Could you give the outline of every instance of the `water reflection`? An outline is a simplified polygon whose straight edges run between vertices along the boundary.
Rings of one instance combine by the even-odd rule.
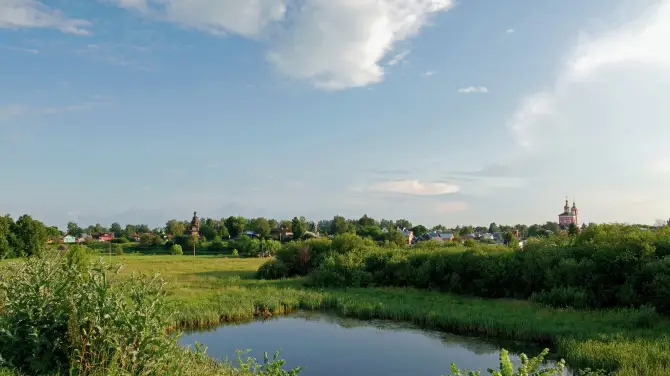
[[[507,348],[513,356],[513,362],[518,365],[518,353],[523,352],[532,356],[542,351],[540,347],[517,342],[498,341],[485,338],[460,336],[434,331],[422,330],[411,324],[379,320],[364,321],[321,312],[307,312],[301,311],[288,316],[225,326],[197,332],[186,333],[180,341],[184,346],[200,342],[208,347],[207,354],[220,360],[235,360],[237,349],[253,349],[248,355],[262,360],[264,351],[270,354],[281,349],[281,357],[287,360],[287,367],[300,366],[304,368],[302,376],[371,375],[400,376],[415,375],[437,376],[449,373],[450,362],[455,362],[460,368],[479,369],[485,370],[490,367],[498,367],[499,348]]]

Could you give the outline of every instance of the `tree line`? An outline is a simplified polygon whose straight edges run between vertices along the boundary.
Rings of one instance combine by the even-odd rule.
[[[385,219],[378,220],[364,214],[360,219],[348,219],[341,216],[334,216],[333,219],[310,222],[304,216],[295,217],[291,220],[280,220],[262,217],[254,218],[246,218],[242,216],[231,216],[222,219],[202,218],[200,222],[200,234],[211,240],[217,236],[224,238],[235,238],[245,232],[250,231],[262,238],[269,237],[273,229],[292,232],[296,238],[301,238],[305,233],[318,231],[321,235],[335,235],[347,233],[355,233],[359,235],[375,238],[381,236],[383,230],[406,229],[413,231],[415,236],[421,236],[429,232],[451,233],[458,237],[476,233],[496,233],[517,230],[522,238],[531,237],[545,236],[551,233],[557,234],[561,231],[558,223],[549,221],[543,224],[534,224],[529,226],[524,224],[508,225],[499,225],[494,222],[486,226],[461,225],[449,228],[443,225],[438,225],[427,227],[421,224],[414,224],[406,219],[391,220]],[[176,236],[184,234],[190,225],[190,220],[170,219],[164,226],[151,229],[145,224],[128,224],[124,226],[118,223],[114,223],[109,227],[105,227],[100,224],[90,225],[84,228],[73,222],[68,223],[65,232],[74,236],[79,237],[86,233],[90,234],[95,233],[109,232],[114,233],[115,237],[130,237],[147,233],[163,234]]]
[[[647,307],[640,320],[656,320],[654,311],[670,315],[670,225],[651,230],[629,225],[611,224],[591,224],[576,235],[562,234],[529,239],[523,249],[499,245],[486,245],[475,242],[421,242],[410,248],[378,243],[352,234],[337,235],[332,239],[322,238],[284,244],[277,252],[275,258],[262,265],[258,271],[258,278],[273,279],[307,275],[306,283],[320,287],[365,287],[380,286],[409,287],[491,298],[528,299],[554,307],[593,308],[628,307]]]

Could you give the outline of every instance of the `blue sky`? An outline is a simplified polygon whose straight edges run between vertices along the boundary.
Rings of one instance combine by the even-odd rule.
[[[670,180],[670,109],[666,99],[670,73],[670,0],[521,1],[450,0],[106,0],[68,1],[0,0],[0,211],[18,215],[26,212],[60,227],[70,220],[86,223],[137,222],[159,225],[169,218],[188,218],[192,210],[211,217],[235,215],[322,219],[338,214],[348,217],[406,218],[416,223],[435,225],[554,222],[566,196],[575,197],[584,221],[650,222],[670,216],[670,200],[665,192]]]

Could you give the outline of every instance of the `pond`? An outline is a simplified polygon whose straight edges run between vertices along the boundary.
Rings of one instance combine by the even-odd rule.
[[[422,330],[412,325],[380,320],[365,321],[337,316],[326,313],[300,311],[291,315],[239,324],[228,324],[205,331],[185,333],[179,342],[186,347],[199,342],[207,346],[207,355],[223,361],[228,360],[236,364],[236,350],[252,350],[241,357],[245,359],[250,356],[262,362],[264,351],[271,357],[276,350],[281,350],[280,357],[286,360],[285,368],[302,367],[301,376],[366,376],[373,375],[396,376],[437,376],[450,374],[450,365],[452,361],[461,369],[480,369],[487,375],[486,368],[499,368],[499,350],[504,347],[510,351],[515,366],[519,364],[518,354],[522,352],[530,356],[536,356],[543,348],[522,343],[504,342],[484,338],[460,336],[434,331]],[[550,366],[554,361],[547,361]]]

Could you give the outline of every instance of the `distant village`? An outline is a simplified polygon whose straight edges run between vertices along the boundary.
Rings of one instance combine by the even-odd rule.
[[[416,237],[411,229],[403,228],[396,228],[406,238],[408,246],[423,241],[451,242],[457,240],[462,241],[471,240],[489,244],[506,244],[505,232],[479,232],[455,235],[454,233],[446,232],[431,231]],[[558,223],[561,230],[567,231],[571,226],[579,226],[579,210],[573,200],[572,207],[566,198],[562,213],[558,213]],[[100,233],[83,234],[79,237],[68,234],[62,237],[61,243],[68,244],[91,242],[111,242],[115,237],[113,232],[98,232]],[[190,223],[183,235],[200,237],[200,221],[195,211]],[[293,233],[286,229],[274,227],[271,231],[271,237],[281,241],[293,239]],[[304,233],[303,238],[310,238],[321,237],[316,223],[312,223],[312,230]],[[519,245],[523,247],[525,241],[520,238],[519,230],[511,230],[513,236],[519,241]],[[141,240],[142,233],[135,233],[130,235],[128,240],[137,242]],[[252,238],[259,236],[252,231],[245,231],[239,235],[245,235]],[[153,234],[161,236],[165,240],[169,240],[174,236],[170,234]],[[387,233],[390,229],[384,228],[381,233]],[[332,234],[324,236],[332,238]]]

